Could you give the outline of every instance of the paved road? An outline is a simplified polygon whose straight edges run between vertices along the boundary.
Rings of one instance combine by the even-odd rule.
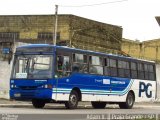
[[[143,117],[147,119],[155,118],[155,120],[159,118],[160,120],[160,106],[158,105],[134,105],[136,106],[132,109],[119,109],[117,105],[111,105],[106,107],[106,109],[93,109],[89,106],[81,106],[77,109],[71,110],[65,109],[63,105],[48,105],[43,109],[36,109],[30,106],[10,106],[0,107],[0,120],[2,119],[3,120],[95,120],[100,119],[98,120],[119,119],[130,119],[139,118]]]

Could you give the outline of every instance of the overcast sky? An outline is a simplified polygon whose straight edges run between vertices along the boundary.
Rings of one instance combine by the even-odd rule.
[[[72,14],[83,17],[98,21],[105,23],[121,26],[122,26],[123,30],[123,38],[133,39],[133,40],[137,39],[142,41],[145,40],[155,39],[160,38],[160,27],[155,19],[155,16],[160,16],[160,0],[107,0],[0,0],[0,15],[20,15],[41,14],[54,14],[55,10],[55,4],[59,5],[58,13],[61,14]],[[82,6],[85,5],[92,5],[94,6],[75,7],[71,7],[74,6]],[[112,3],[110,2],[114,2],[115,1],[124,1],[122,2],[118,2]],[[102,5],[93,5],[95,4],[100,4]],[[109,3],[107,4],[101,4],[102,3]],[[69,7],[64,7],[67,6]]]

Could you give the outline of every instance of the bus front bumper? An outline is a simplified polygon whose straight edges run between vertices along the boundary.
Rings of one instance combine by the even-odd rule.
[[[10,92],[10,99],[19,100],[25,100],[40,99],[52,99],[52,89],[44,89],[30,90],[25,90],[11,89]]]

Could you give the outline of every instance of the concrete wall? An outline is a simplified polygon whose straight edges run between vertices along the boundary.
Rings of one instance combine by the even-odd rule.
[[[122,34],[122,27],[114,25],[103,23],[96,21],[88,19],[73,15],[58,15],[58,27],[57,32],[59,35],[57,42],[63,42],[70,46],[83,49],[92,50],[96,51],[113,53],[114,51],[121,50]],[[41,38],[40,32],[41,33],[50,33],[50,34],[54,33],[55,20],[55,16],[53,15],[13,15],[5,16],[7,15],[4,15],[0,16],[0,33],[2,34],[9,32],[9,33],[13,33],[17,32],[18,36],[15,41],[38,43],[53,43],[52,35],[49,39],[47,38]],[[0,40],[6,42],[6,40],[2,37]],[[13,38],[9,40],[13,41]]]
[[[33,42],[31,41],[37,40],[38,33],[41,32],[49,32],[53,33],[54,31],[54,27],[55,19],[53,15],[12,15],[6,16],[8,15],[4,15],[0,16],[0,32],[17,32],[19,33],[19,37],[18,40],[24,41],[22,40],[28,41],[26,40]],[[58,17],[58,32],[60,32],[62,34],[60,39],[63,40],[69,40],[69,16],[67,15],[63,15]],[[52,38],[51,39],[52,41]]]
[[[122,41],[122,51],[123,51],[133,57],[144,59],[155,61],[159,63],[160,63],[160,39],[151,40],[140,42],[141,41],[136,41],[124,39]]]
[[[117,50],[121,50],[122,34],[122,29],[120,26],[116,26],[108,24],[95,21],[79,17],[75,16],[71,16],[70,19],[70,35],[71,45],[72,45],[77,48],[89,50],[98,51],[102,52],[113,53]]]
[[[140,42],[139,41],[135,41],[126,39],[123,39],[122,42],[122,46],[121,47],[122,51],[123,51],[133,57],[140,58],[141,54],[140,56]]]

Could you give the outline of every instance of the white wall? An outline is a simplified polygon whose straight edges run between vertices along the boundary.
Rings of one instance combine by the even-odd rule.
[[[0,61],[0,98],[9,98],[8,89],[9,91],[9,82],[11,67],[11,66],[10,64],[9,66],[7,61]]]
[[[156,69],[157,81],[157,101],[160,101],[160,64],[158,64],[156,65]]]
[[[0,61],[0,98],[7,98],[8,100],[9,96],[9,84],[11,71],[13,59],[12,58],[11,64],[8,64],[8,61]],[[16,47],[23,45],[26,45],[26,43],[22,43],[18,42],[19,43],[16,43],[13,49],[14,49],[15,52]]]

